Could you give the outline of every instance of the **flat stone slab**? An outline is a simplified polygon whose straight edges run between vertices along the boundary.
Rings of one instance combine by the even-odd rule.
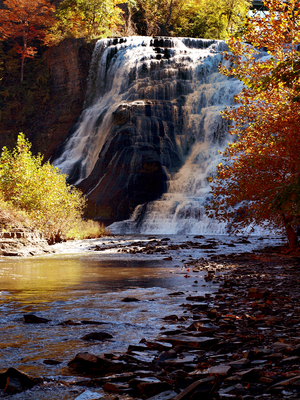
[[[208,374],[214,374],[220,376],[227,376],[232,368],[231,366],[227,365],[221,365],[223,364],[215,366],[208,368],[205,372]]]
[[[215,377],[212,376],[210,377],[199,380],[195,382],[190,385],[175,397],[174,398],[173,400],[184,400],[188,398],[190,394],[196,390],[199,386],[204,385],[215,380]],[[200,398],[198,399],[200,400]]]
[[[192,336],[176,335],[178,336],[173,336],[165,338],[160,338],[161,341],[165,341],[171,343],[176,346],[183,346],[199,348],[204,349],[208,348],[212,346],[218,342],[218,340],[214,338],[206,337],[196,337]]]
[[[164,392],[163,392],[148,399],[149,400],[170,400],[177,396],[177,393],[173,391],[169,390]]]

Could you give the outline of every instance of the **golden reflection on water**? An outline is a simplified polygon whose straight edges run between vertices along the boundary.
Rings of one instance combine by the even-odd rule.
[[[2,261],[0,263],[0,305],[4,301],[16,301],[20,302],[25,306],[26,304],[50,302],[56,300],[69,300],[73,295],[76,297],[79,291],[83,291],[93,293],[105,292],[109,290],[121,290],[135,283],[136,287],[144,281],[151,283],[152,279],[161,278],[161,275],[169,275],[169,273],[160,268],[161,262],[114,260],[106,260],[102,259],[97,255],[88,256],[74,255],[68,256],[13,259]]]
[[[43,301],[43,297],[55,292],[60,291],[66,286],[71,286],[79,284],[83,278],[84,271],[79,260],[73,259],[56,261],[52,258],[41,258],[33,260],[31,259],[19,259],[15,261],[6,261],[0,264],[0,287],[2,291],[13,292],[13,298],[20,300],[21,296],[25,300],[29,295],[31,302],[33,295],[38,297],[39,301]],[[0,293],[1,300],[1,291]]]

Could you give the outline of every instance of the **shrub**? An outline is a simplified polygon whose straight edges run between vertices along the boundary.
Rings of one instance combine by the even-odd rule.
[[[82,220],[77,222],[67,234],[67,239],[73,240],[86,239],[98,238],[102,236],[109,235],[108,231],[103,224],[100,224],[99,222],[91,220]]]
[[[66,183],[66,176],[60,173],[59,169],[54,167],[48,162],[42,164],[43,158],[40,154],[35,157],[30,150],[31,146],[30,142],[26,139],[23,133],[19,133],[16,147],[11,151],[4,147],[0,157],[0,191],[4,200],[10,203],[18,210],[25,211],[31,221],[32,226],[42,232],[50,243],[62,240],[67,234],[81,219],[85,204],[85,198],[79,190],[72,186]]]

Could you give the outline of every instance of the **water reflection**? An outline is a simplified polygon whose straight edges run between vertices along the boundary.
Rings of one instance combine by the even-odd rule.
[[[31,301],[35,302],[48,301],[59,298],[64,299],[70,295],[69,291],[72,290],[96,291],[101,292],[120,290],[124,290],[136,287],[151,287],[155,286],[172,287],[174,280],[166,269],[169,263],[165,261],[133,260],[101,260],[100,257],[75,255],[76,256],[27,259],[12,261],[8,261],[0,263],[0,285],[2,293],[0,297],[6,297],[5,292],[13,293],[13,297],[21,301]]]
[[[0,373],[10,367],[14,367],[35,375],[46,375],[68,374],[67,364],[80,350],[98,354],[115,351],[125,351],[129,344],[138,343],[143,337],[156,338],[163,323],[161,318],[165,315],[184,312],[179,307],[185,297],[171,298],[167,295],[170,291],[182,289],[186,291],[195,290],[192,279],[188,280],[183,277],[184,271],[170,261],[127,259],[102,259],[101,254],[81,255],[80,254],[2,261],[0,265],[0,332],[1,336],[0,357]],[[103,330],[113,335],[113,339],[107,342],[83,342],[82,337],[90,332]],[[50,324],[24,324],[23,315],[29,312],[50,319]],[[107,323],[99,326],[79,325],[61,325],[61,323],[68,320],[79,322],[83,320],[101,321]],[[56,359],[62,363],[57,366],[50,366],[43,363],[44,359]],[[136,303],[122,303],[123,297],[137,297],[140,301]]]

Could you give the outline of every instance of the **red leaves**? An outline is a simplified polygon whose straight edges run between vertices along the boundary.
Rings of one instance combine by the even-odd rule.
[[[229,68],[221,67],[221,72],[228,76],[232,75],[244,82],[245,88],[237,95],[235,100],[240,106],[227,109],[223,114],[225,118],[236,122],[230,132],[238,138],[234,143],[228,145],[223,154],[223,162],[217,167],[217,175],[212,181],[212,188],[215,202],[208,208],[214,211],[217,219],[230,221],[231,228],[237,229],[247,227],[252,223],[262,225],[267,223],[279,229],[285,228],[285,217],[290,226],[300,224],[300,118],[299,107],[296,101],[300,91],[300,55],[294,50],[300,39],[299,27],[300,13],[293,13],[300,8],[300,0],[292,0],[284,5],[284,13],[278,14],[278,9],[282,8],[282,2],[278,0],[268,1],[270,12],[263,17],[257,16],[249,20],[246,26],[243,41],[232,37],[227,41],[232,54],[224,57],[235,64]],[[256,48],[267,47],[269,57],[255,59],[257,52]]]
[[[17,53],[21,55],[21,82],[23,79],[23,63],[25,58],[33,57],[36,51],[36,48],[31,46],[32,42],[37,39],[46,42],[47,30],[52,24],[53,26],[55,20],[53,16],[54,8],[47,0],[6,0],[3,2],[7,9],[0,9],[0,37],[5,40],[10,39],[14,40]]]

